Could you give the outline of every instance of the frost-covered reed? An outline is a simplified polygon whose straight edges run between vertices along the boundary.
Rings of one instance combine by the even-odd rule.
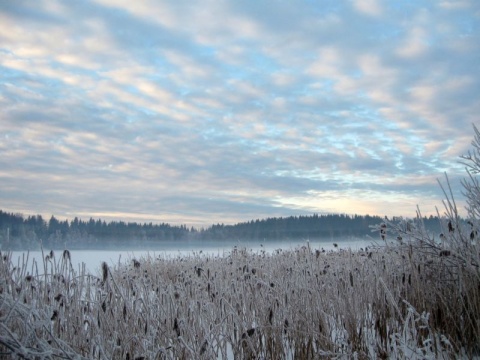
[[[451,358],[462,354],[471,357],[479,353],[478,345],[480,317],[480,282],[460,267],[451,269],[446,258],[436,253],[417,255],[407,247],[393,246],[352,251],[339,249],[328,252],[310,248],[308,243],[299,249],[269,253],[234,248],[223,256],[196,254],[184,257],[148,257],[110,266],[103,262],[97,277],[87,274],[84,268],[74,269],[71,265],[69,253],[45,255],[43,263],[33,262],[32,267],[12,263],[9,254],[2,254],[0,265],[0,352],[19,358],[122,359],[290,359],[345,358],[371,359],[398,358],[418,359]]]

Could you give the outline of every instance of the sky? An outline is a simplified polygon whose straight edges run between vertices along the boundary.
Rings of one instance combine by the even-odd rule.
[[[337,213],[388,216],[414,216],[418,206],[424,215],[442,213],[444,196],[438,183],[447,173],[457,198],[457,206],[463,207],[460,180],[467,175],[459,157],[471,148],[473,125],[480,123],[480,0],[414,0],[393,1],[361,0],[274,0],[132,1],[110,0],[61,1],[52,0],[0,1],[0,208],[4,211],[69,219],[78,218],[180,224],[197,227],[271,217]]]

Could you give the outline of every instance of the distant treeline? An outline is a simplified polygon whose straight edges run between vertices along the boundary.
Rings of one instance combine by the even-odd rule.
[[[372,234],[370,226],[380,224],[384,218],[378,216],[337,214],[302,216],[295,216],[254,220],[233,225],[216,224],[207,228],[197,229],[183,225],[178,226],[165,223],[158,224],[117,221],[108,222],[91,218],[87,221],[76,218],[70,221],[66,220],[61,221],[53,216],[47,221],[40,215],[26,217],[21,214],[8,213],[0,210],[0,249],[38,249],[42,243],[45,249],[67,248],[72,249],[91,249],[109,246],[134,247],[137,242],[154,247],[159,242],[188,240],[192,241],[211,240],[256,240],[261,241],[315,239],[328,239],[333,240],[348,237],[354,237],[377,236]],[[430,216],[424,218],[425,227],[430,231],[438,233],[440,229],[440,223],[437,217]]]

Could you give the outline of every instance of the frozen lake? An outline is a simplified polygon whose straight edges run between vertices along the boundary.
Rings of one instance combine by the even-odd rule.
[[[278,249],[287,250],[291,250],[306,245],[308,241],[285,241],[248,242],[202,241],[188,242],[183,242],[160,244],[158,248],[145,250],[140,247],[138,249],[126,250],[107,249],[103,250],[70,250],[72,264],[76,270],[80,268],[82,263],[85,264],[87,271],[93,274],[97,273],[102,262],[106,262],[110,266],[147,256],[158,258],[174,258],[179,257],[203,255],[214,256],[221,256],[228,255],[235,247],[250,250],[256,254],[263,251],[270,253]],[[313,251],[317,249],[322,250],[349,249],[356,250],[367,247],[372,243],[372,239],[344,239],[346,240],[324,241],[309,241],[310,246]],[[12,263],[20,265],[28,258],[29,268],[34,259],[41,264],[42,255],[42,251],[14,251],[12,254]],[[62,255],[62,250],[55,250],[55,257],[59,260]],[[44,255],[49,254],[49,249],[44,249]],[[338,247],[334,247],[334,243],[338,245]]]

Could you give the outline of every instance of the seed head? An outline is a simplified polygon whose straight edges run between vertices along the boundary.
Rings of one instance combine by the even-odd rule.
[[[65,249],[63,253],[63,258],[64,260],[68,260],[70,263],[71,259],[71,255],[69,250]]]
[[[102,267],[102,278],[104,283],[107,280],[108,276],[109,269],[108,268],[108,264],[107,266],[106,262],[102,262],[101,269]]]

